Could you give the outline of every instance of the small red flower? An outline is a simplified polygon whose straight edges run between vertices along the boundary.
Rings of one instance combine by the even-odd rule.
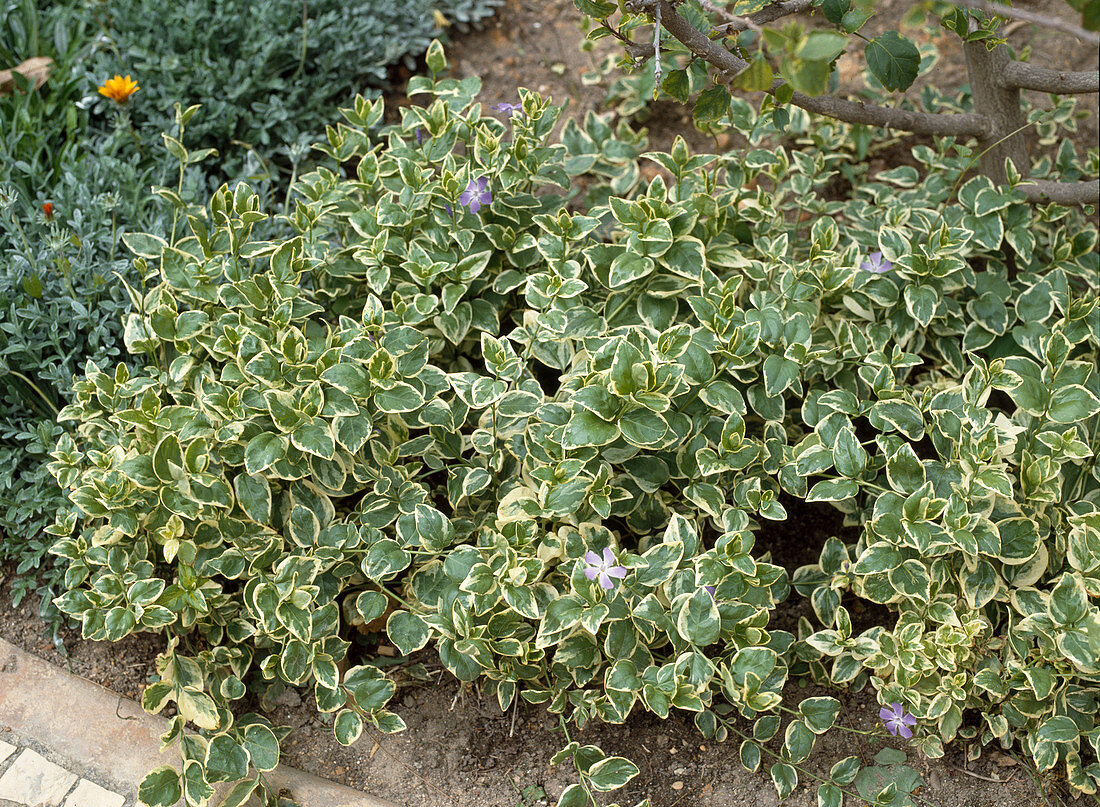
[[[45,202],[42,206],[43,215],[47,221],[52,221],[54,213],[54,207],[52,202]]]

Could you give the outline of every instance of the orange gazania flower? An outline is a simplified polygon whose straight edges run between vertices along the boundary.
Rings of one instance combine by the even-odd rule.
[[[140,88],[135,81],[134,82],[128,74],[124,79],[121,75],[115,75],[114,77],[107,80],[104,85],[98,88],[98,92],[119,104],[123,104],[127,102],[130,96]]]

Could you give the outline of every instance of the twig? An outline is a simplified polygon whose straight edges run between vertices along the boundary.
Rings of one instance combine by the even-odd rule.
[[[967,4],[988,12],[1002,17],[1021,20],[1068,33],[1094,45],[1100,45],[1100,34],[1089,31],[1075,24],[1034,12],[984,0],[970,0]]]
[[[724,9],[717,6],[710,0],[700,0],[700,4],[704,9],[721,17],[727,21],[721,27],[727,33],[733,33],[745,30],[752,30],[757,33],[762,33],[761,26],[750,18],[734,15]]]
[[[513,701],[512,716],[509,733],[509,738],[513,737],[518,709],[518,703],[520,699],[517,697],[513,696]]]
[[[1016,773],[1016,769],[1005,779],[1000,779],[986,776],[953,766],[947,765],[948,768],[955,771],[974,778],[988,782],[1002,784],[1007,783],[1012,780]]]
[[[654,101],[657,98],[661,84],[662,70],[660,51],[661,13],[661,7],[658,3],[655,8],[655,19],[653,44],[655,57],[654,62]]]

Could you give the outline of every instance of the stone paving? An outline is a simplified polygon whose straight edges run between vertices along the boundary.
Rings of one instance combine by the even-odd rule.
[[[47,758],[34,749],[15,745],[0,739],[0,807],[127,807],[125,797],[76,774]]]

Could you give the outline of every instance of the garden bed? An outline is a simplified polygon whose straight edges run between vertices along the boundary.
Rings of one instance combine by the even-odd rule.
[[[553,802],[576,777],[570,762],[551,767],[550,756],[568,742],[556,716],[521,701],[502,715],[494,695],[456,681],[431,647],[400,660],[384,635],[355,633],[345,625],[344,638],[354,641],[348,660],[353,665],[378,659],[399,689],[390,706],[407,724],[407,731],[384,736],[368,726],[357,743],[345,748],[332,735],[332,713],[319,714],[307,689],[286,691],[264,710],[274,724],[294,727],[283,747],[283,760],[293,766],[411,807],[452,804],[462,807],[529,807]],[[1042,780],[1033,778],[1025,761],[997,751],[986,751],[977,762],[967,763],[963,743],[952,744],[943,759],[927,760],[901,738],[883,740],[875,693],[826,690],[798,680],[787,685],[783,701],[792,705],[821,694],[838,698],[842,709],[837,723],[858,731],[880,730],[874,739],[834,731],[819,738],[816,753],[805,766],[811,775],[828,776],[831,764],[854,754],[865,766],[853,789],[874,780],[876,765],[893,766],[892,779],[909,783],[919,802],[949,807],[1071,803],[1063,793],[1061,765]],[[478,99],[485,105],[516,101],[518,87],[528,87],[556,100],[573,99],[567,114],[576,117],[604,109],[607,86],[580,80],[610,51],[603,41],[591,56],[581,52],[577,14],[569,0],[540,3],[511,0],[484,31],[460,38],[449,50],[457,77],[479,75],[486,81]],[[701,805],[777,805],[767,768],[747,774],[738,763],[738,738],[721,744],[703,738],[686,712],[674,710],[666,721],[636,708],[625,726],[593,722],[570,737],[632,760],[641,771],[622,792],[606,798],[627,805],[648,797],[654,807]],[[61,629],[56,642],[43,636],[35,602],[26,601],[0,621],[0,635],[47,659],[130,697],[137,697],[155,674],[154,659],[165,646],[163,637],[143,632],[112,644],[83,641],[73,630]],[[842,528],[840,513],[826,505],[807,505],[785,497],[786,521],[768,522],[757,534],[753,556],[783,566],[789,572],[816,562],[826,539],[837,534],[852,544],[859,531]],[[689,108],[663,101],[636,118],[649,128],[649,148],[668,149],[679,134],[697,151],[736,150],[733,137],[705,138],[692,127]],[[874,171],[909,163],[911,147],[921,139],[892,137],[877,143],[868,159]],[[807,599],[793,593],[774,613],[770,626],[797,634],[799,617],[812,615]],[[891,626],[895,613],[848,600],[855,633],[876,625]],[[1095,53],[1082,49],[1045,47],[1027,31],[1039,52],[1057,52],[1059,68],[1086,69],[1095,65]],[[1095,96],[1085,96],[1083,107],[1092,113],[1072,138],[1079,146],[1095,144]],[[944,86],[961,83],[961,54],[947,51],[937,81]],[[816,804],[816,782],[806,775],[786,803],[801,807]],[[885,3],[879,27],[896,26],[908,3]],[[0,603],[11,597],[15,569],[0,567]],[[240,712],[260,709],[250,694],[233,707]],[[752,724],[741,720],[733,730],[752,733]],[[1045,2],[1031,5],[1044,10],[1055,5]],[[646,164],[642,174],[657,172]]]
[[[424,651],[412,659],[427,676],[427,681],[399,671],[394,676],[400,687],[392,708],[407,722],[407,731],[391,736],[365,734],[354,746],[343,747],[334,740],[330,715],[319,715],[311,696],[289,689],[268,714],[274,724],[294,727],[283,748],[284,763],[409,807],[532,807],[554,801],[575,775],[568,765],[550,766],[550,755],[565,744],[556,716],[529,704],[502,715],[495,698],[482,695],[476,687],[462,687],[442,667],[435,653]],[[648,797],[654,807],[771,807],[779,803],[766,772],[748,773],[737,762],[737,741],[720,744],[703,739],[687,714],[674,711],[666,721],[637,711],[624,726],[593,723],[571,737],[633,760],[642,773],[615,797],[623,805]],[[137,700],[154,669],[154,659],[165,643],[161,637],[142,633],[117,643],[84,641],[72,629],[61,630],[64,656],[46,635],[35,609],[27,602],[0,619],[0,636],[45,659]],[[969,765],[958,747],[941,760],[924,760],[912,749],[905,760],[924,780],[917,794],[938,807],[1008,807],[1025,803],[1051,807],[1088,802],[1064,800],[1055,781],[1038,782],[1011,756],[988,752]],[[789,570],[814,559],[822,543],[831,535],[847,535],[839,513],[827,506],[788,504],[789,520],[770,525],[759,534],[757,547]],[[856,753],[869,766],[885,747],[906,752],[905,741],[864,739],[843,731],[823,735],[808,768],[823,776],[837,760]],[[844,705],[841,724],[867,731],[880,724],[873,692],[837,693],[792,683],[793,702],[825,693],[839,697]],[[815,781],[802,785],[784,804],[799,807],[816,806]],[[781,621],[795,623],[805,603],[796,597],[778,615]],[[10,596],[11,569],[0,569],[0,601]],[[366,642],[355,648],[362,654],[377,650]],[[872,615],[855,613],[859,622]]]

